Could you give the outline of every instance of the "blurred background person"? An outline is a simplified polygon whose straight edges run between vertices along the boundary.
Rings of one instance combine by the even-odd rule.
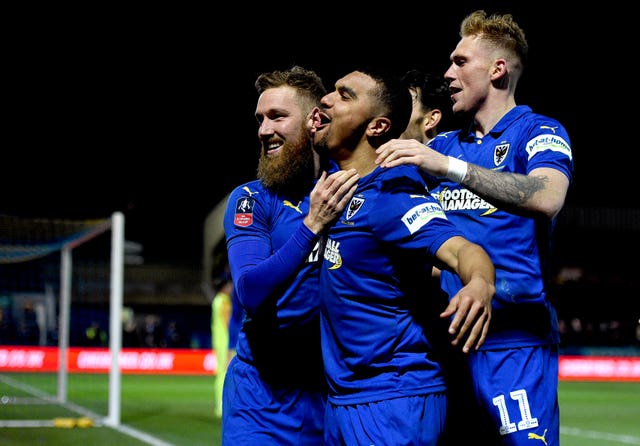
[[[216,373],[214,377],[214,415],[218,418],[222,418],[222,396],[224,381],[229,360],[229,329],[232,313],[232,305],[233,283],[229,274],[226,271],[222,276],[216,279],[214,285],[216,292],[211,304],[212,313],[211,316],[211,329],[212,347],[215,353],[217,362]]]

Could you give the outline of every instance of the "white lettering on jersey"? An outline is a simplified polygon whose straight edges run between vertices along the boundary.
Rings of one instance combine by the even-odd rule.
[[[441,218],[446,219],[445,213],[440,205],[435,203],[422,203],[419,205],[414,207],[404,214],[402,218],[403,222],[412,235],[414,233],[434,218]]]

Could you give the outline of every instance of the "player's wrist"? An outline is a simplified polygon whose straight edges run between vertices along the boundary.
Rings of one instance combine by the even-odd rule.
[[[448,157],[448,161],[449,161],[446,175],[444,176],[447,178],[458,183],[462,183],[466,176],[468,168],[468,163],[462,160],[449,156]]]
[[[303,219],[303,226],[308,232],[307,234],[314,237],[319,237],[319,234],[324,230],[324,225],[311,218],[312,217],[308,216]]]

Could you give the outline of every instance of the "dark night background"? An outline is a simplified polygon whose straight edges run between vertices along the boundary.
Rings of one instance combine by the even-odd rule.
[[[4,46],[3,130],[4,142],[0,180],[0,213],[31,217],[86,218],[108,217],[114,210],[126,213],[126,239],[142,243],[146,260],[200,266],[202,255],[203,219],[234,186],[254,178],[258,151],[254,110],[257,97],[252,83],[259,72],[288,67],[295,63],[317,70],[329,87],[358,62],[377,63],[402,71],[415,68],[445,72],[450,52],[458,41],[458,24],[472,9],[512,13],[525,31],[530,45],[529,64],[517,90],[516,101],[560,120],[570,133],[576,169],[574,183],[568,198],[567,208],[638,208],[638,200],[631,188],[635,162],[629,162],[635,148],[627,103],[637,82],[630,77],[633,55],[624,19],[628,12],[608,1],[604,8],[556,9],[554,3],[494,2],[457,2],[435,8],[431,3],[389,3],[333,6],[324,4],[314,12],[295,9],[275,11],[269,3],[260,8],[230,5],[231,10],[174,8],[82,9],[29,11],[12,17],[14,25]]]

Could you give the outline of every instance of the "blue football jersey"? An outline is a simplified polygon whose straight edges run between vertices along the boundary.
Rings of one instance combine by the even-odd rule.
[[[400,166],[392,168],[378,169],[359,179],[356,192],[341,217],[329,231],[324,248],[324,259],[321,270],[322,346],[329,387],[329,401],[338,405],[366,403],[386,399],[427,394],[444,390],[445,385],[442,368],[436,358],[438,346],[447,335],[448,321],[443,321],[437,316],[446,307],[446,295],[433,292],[431,270],[435,253],[446,240],[461,233],[447,218],[439,203],[428,194],[424,180],[415,166]]]
[[[319,312],[319,236],[310,231],[302,222],[309,209],[309,194],[299,200],[265,189],[258,180],[236,188],[229,196],[224,219],[224,225],[230,269],[235,291],[243,312],[236,348],[236,355],[230,363],[224,383],[222,425],[223,445],[250,444],[278,445],[283,444],[323,445],[323,433],[326,390],[320,345]]]
[[[236,188],[229,196],[224,221],[230,269],[238,299],[244,309],[244,318],[237,341],[237,354],[240,359],[255,364],[266,372],[297,376],[295,381],[321,377],[322,369],[318,330],[319,316],[319,237],[305,227],[302,220],[309,210],[309,194],[297,201],[275,193],[265,188],[256,180]],[[306,377],[300,376],[299,370],[309,371],[316,366],[315,374],[308,373]]]

